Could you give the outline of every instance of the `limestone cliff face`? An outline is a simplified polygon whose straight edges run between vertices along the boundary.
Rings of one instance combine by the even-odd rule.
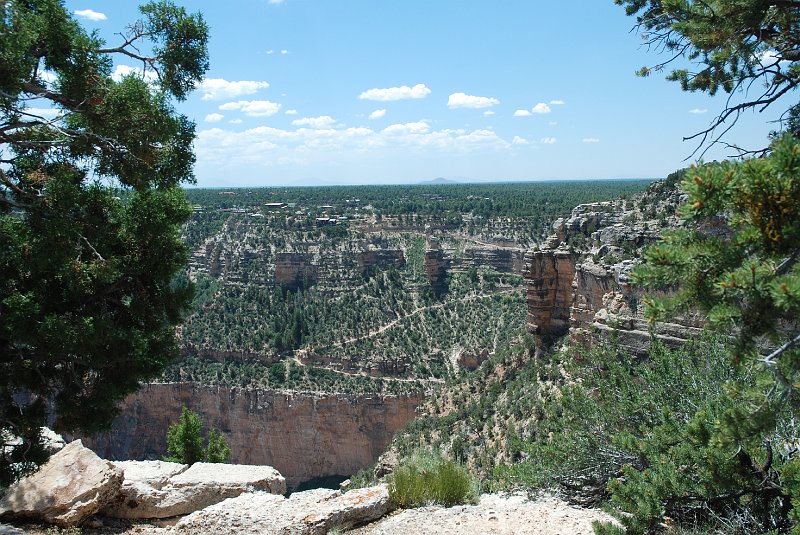
[[[312,285],[317,282],[318,272],[317,265],[313,264],[311,255],[302,253],[281,252],[276,254],[275,259],[275,280],[276,284],[284,285],[289,288],[295,289],[301,286],[307,287]]]
[[[486,266],[492,268],[496,271],[502,273],[513,273],[518,274],[522,272],[524,268],[524,251],[518,249],[514,249],[495,247],[467,247],[464,251],[462,262],[465,265],[476,267]]]
[[[571,340],[589,343],[608,336],[613,332],[619,344],[633,354],[643,355],[650,343],[650,327],[643,318],[643,292],[630,283],[630,272],[638,264],[641,253],[645,246],[656,241],[664,228],[681,225],[675,212],[683,197],[673,184],[655,183],[642,197],[628,201],[615,201],[581,205],[575,208],[570,218],[558,220],[554,226],[554,233],[539,250],[526,254],[524,275],[527,285],[528,323],[540,347],[546,347],[558,338],[568,334]],[[681,343],[698,332],[703,322],[698,316],[688,315],[677,319],[673,323],[657,325],[655,333],[661,340],[673,345]]]
[[[294,393],[200,385],[192,383],[150,384],[123,402],[121,413],[108,433],[84,439],[85,444],[106,459],[159,459],[166,453],[166,435],[169,425],[176,422],[183,405],[199,413],[207,424],[221,430],[231,446],[231,463],[269,465],[279,470],[290,487],[317,477],[352,474],[373,464],[390,442],[394,433],[412,419],[422,395],[413,395],[400,397]]]

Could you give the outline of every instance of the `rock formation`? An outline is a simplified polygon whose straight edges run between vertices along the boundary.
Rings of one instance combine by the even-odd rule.
[[[428,282],[434,290],[441,291],[444,287],[446,283],[446,272],[448,265],[447,261],[437,239],[431,236],[427,241],[424,253],[424,268]]]
[[[177,523],[174,529],[175,533],[212,533],[220,535],[242,535],[256,533],[270,535],[294,534],[299,535],[325,535],[335,528],[348,529],[380,518],[390,511],[389,493],[385,485],[361,489],[356,489],[343,494],[339,491],[323,489],[294,493],[289,498],[263,493],[246,494],[193,513]]]
[[[317,266],[312,263],[312,257],[308,254],[302,253],[298,253],[282,252],[275,255],[275,283],[293,289],[300,287],[307,287],[313,285],[317,280]]]
[[[497,247],[466,247],[461,262],[463,266],[482,267],[489,267],[500,273],[512,273],[519,274],[523,271],[525,264],[525,254],[523,250]]]
[[[570,218],[560,219],[554,223],[554,233],[540,248],[526,254],[524,275],[527,285],[528,323],[540,347],[545,347],[568,333],[571,340],[590,343],[594,340],[607,337],[613,332],[620,346],[637,355],[644,354],[651,340],[650,327],[644,319],[642,290],[630,284],[630,273],[638,263],[643,248],[659,239],[662,230],[680,225],[676,212],[683,198],[673,182],[655,182],[641,198],[580,205],[573,210]],[[672,345],[679,344],[698,332],[703,325],[699,317],[689,315],[679,318],[673,323],[656,325],[654,333],[663,341]]]
[[[123,472],[107,461],[101,459],[92,451],[83,446],[79,439],[69,444],[51,458],[40,470],[11,486],[0,501],[0,519],[32,519],[62,526],[75,525],[98,512],[118,493],[123,481]]]
[[[183,404],[199,413],[207,425],[221,430],[231,446],[231,462],[252,465],[270,465],[279,470],[290,487],[318,477],[339,475],[347,476],[371,465],[388,445],[394,433],[412,419],[422,394],[407,396],[372,396],[294,393],[178,383],[174,384],[149,384],[121,404],[121,413],[108,433],[85,439],[86,443],[102,456],[111,459],[157,459],[165,454],[167,428],[176,421]]]
[[[180,515],[185,515],[244,493],[263,491],[274,494],[286,493],[285,479],[273,467],[243,465],[196,463],[190,467],[182,464],[157,461],[121,461],[113,464],[124,472],[125,478],[119,493],[101,512],[106,516],[118,518],[137,519],[165,518]]]
[[[382,269],[395,268],[399,268],[405,265],[405,257],[403,251],[398,249],[371,249],[359,253],[356,257],[357,264],[359,272],[363,275],[371,269],[376,267]]]

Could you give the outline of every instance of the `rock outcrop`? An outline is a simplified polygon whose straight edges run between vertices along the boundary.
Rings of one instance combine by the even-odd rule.
[[[399,268],[405,265],[405,256],[402,250],[396,249],[371,249],[357,253],[356,260],[359,272],[363,275],[373,268],[387,269],[392,268]]]
[[[101,511],[104,515],[117,518],[138,519],[164,518],[188,514],[244,493],[262,491],[274,494],[286,493],[285,479],[273,467],[223,464],[196,463],[190,467],[186,465],[156,461],[122,461],[114,464],[125,472],[125,479],[119,494]]]
[[[30,519],[63,526],[77,525],[100,510],[116,496],[123,482],[123,472],[109,462],[99,458],[94,452],[84,446],[79,439],[69,444],[53,456],[40,470],[11,486],[0,501],[0,519]]]
[[[284,252],[275,254],[275,283],[291,289],[296,289],[299,287],[308,287],[316,283],[318,274],[316,265],[312,263],[312,259],[311,255],[303,253],[297,253]]]
[[[433,289],[439,291],[443,290],[446,283],[446,275],[448,262],[445,258],[444,253],[437,239],[432,237],[427,240],[426,248],[424,252],[424,268],[427,280]]]
[[[320,489],[295,493],[288,498],[264,493],[244,494],[192,514],[178,522],[173,530],[178,533],[212,533],[220,535],[233,535],[258,533],[268,535],[324,535],[334,528],[346,529],[372,521],[385,515],[390,509],[388,489],[384,486],[352,490],[344,494],[339,491]]]
[[[525,252],[519,249],[515,249],[495,247],[465,247],[461,262],[463,266],[480,267],[489,267],[500,273],[512,273],[519,274],[523,271],[525,264]]]
[[[231,462],[244,464],[273,466],[284,476],[289,487],[323,476],[347,476],[373,464],[388,444],[396,431],[413,419],[421,394],[406,396],[377,396],[295,393],[199,385],[191,383],[151,384],[126,399],[121,406],[121,413],[108,433],[85,439],[86,443],[107,459],[159,459],[166,450],[167,427],[178,419],[180,407],[184,405],[200,414],[207,425],[221,430],[231,446]]]
[[[540,249],[527,253],[524,275],[527,285],[528,324],[540,347],[545,347],[566,334],[574,341],[590,342],[613,334],[620,346],[637,355],[644,354],[651,341],[650,327],[643,317],[643,291],[630,283],[630,272],[638,264],[642,249],[657,240],[664,229],[681,225],[676,213],[683,198],[673,181],[655,183],[640,198],[580,205],[573,210],[571,217],[556,221],[553,234]],[[674,323],[656,325],[655,333],[661,340],[671,345],[679,344],[696,334],[702,326],[702,320],[693,314],[677,318]]]

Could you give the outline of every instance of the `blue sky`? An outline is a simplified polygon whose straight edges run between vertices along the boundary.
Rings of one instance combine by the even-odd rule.
[[[210,27],[210,69],[204,82],[178,109],[197,121],[196,174],[199,186],[239,186],[406,183],[442,177],[473,181],[661,177],[685,164],[696,143],[681,139],[705,127],[723,107],[725,97],[683,92],[661,74],[641,79],[633,73],[664,58],[645,51],[629,17],[611,0],[575,0],[568,2],[532,0],[477,1],[473,0],[241,0],[225,1],[188,0],[176,3],[203,14]],[[111,45],[121,40],[113,34],[138,17],[134,2],[69,1],[65,4],[88,29],[97,29]],[[749,148],[762,148],[780,108],[760,114],[746,113],[726,139]],[[731,151],[710,150],[705,160],[726,157]],[[120,73],[137,64],[120,59]]]

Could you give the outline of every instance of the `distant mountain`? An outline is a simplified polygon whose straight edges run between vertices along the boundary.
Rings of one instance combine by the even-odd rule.
[[[420,185],[429,185],[450,184],[455,184],[462,183],[462,180],[449,179],[442,177],[438,177],[433,179],[419,182]]]

